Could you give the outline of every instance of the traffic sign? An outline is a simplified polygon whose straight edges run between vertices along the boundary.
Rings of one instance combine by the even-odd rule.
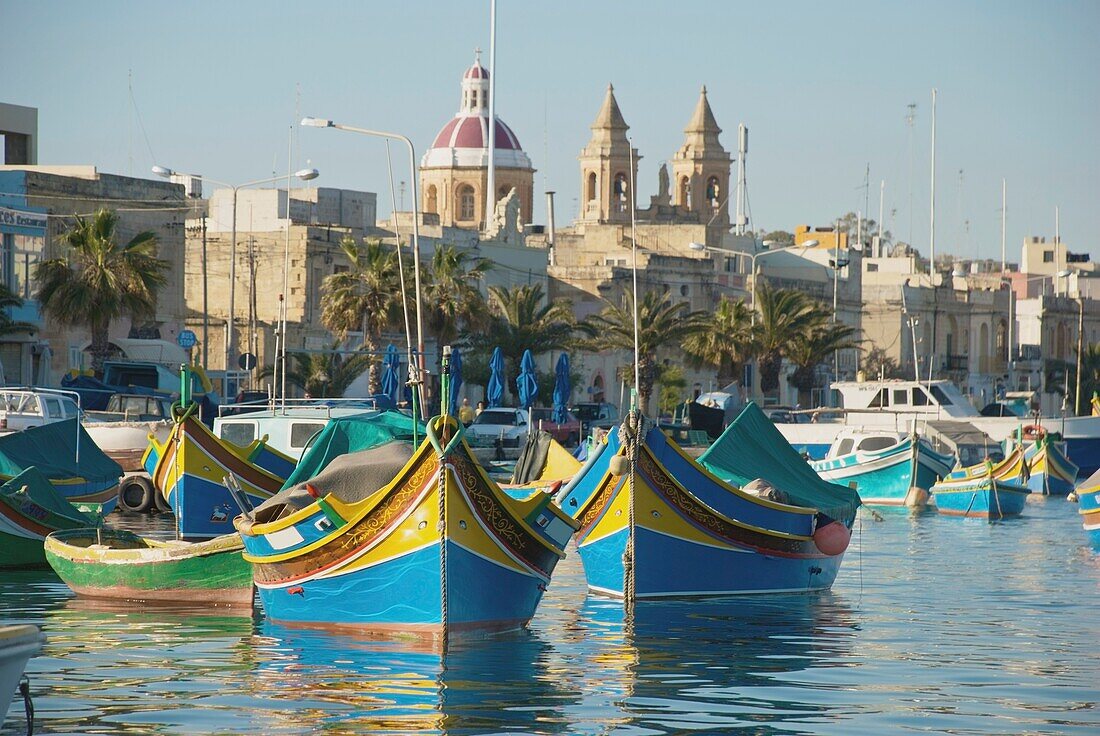
[[[252,370],[256,367],[257,361],[255,354],[245,352],[239,356],[238,363],[241,370]]]
[[[177,338],[177,342],[179,346],[185,349],[189,349],[195,346],[197,342],[196,334],[192,330],[186,329],[179,331]]]

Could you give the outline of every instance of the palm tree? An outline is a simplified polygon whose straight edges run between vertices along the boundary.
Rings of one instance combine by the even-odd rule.
[[[422,288],[426,305],[425,321],[429,332],[435,339],[438,347],[453,343],[458,335],[460,327],[478,327],[484,325],[488,316],[488,305],[478,287],[478,283],[492,267],[492,262],[485,258],[476,257],[449,244],[438,245],[427,269],[422,274]]]
[[[1100,343],[1085,344],[1080,360],[1081,370],[1081,379],[1080,383],[1081,397],[1079,404],[1081,411],[1088,415],[1090,411],[1090,403],[1094,395],[1100,392]],[[1076,361],[1071,367],[1069,385],[1076,388]]]
[[[723,295],[704,329],[685,338],[683,347],[690,363],[697,367],[717,368],[718,387],[723,387],[736,380],[742,375],[744,362],[752,357],[753,339],[751,326],[752,312],[743,299],[733,300]]]
[[[0,335],[6,335],[25,332],[35,332],[38,328],[33,324],[26,322],[11,320],[10,310],[14,308],[20,308],[25,301],[6,286],[0,283]]]
[[[287,367],[287,380],[313,398],[340,398],[347,389],[371,364],[371,356],[367,353],[356,353],[350,356],[344,356],[337,352],[340,344],[338,340],[331,346],[331,352],[315,353],[287,353],[294,362]],[[260,373],[261,378],[273,375],[273,366],[265,366]]]
[[[60,236],[59,242],[69,247],[66,257],[42,261],[35,268],[34,277],[38,284],[36,296],[47,316],[62,324],[87,326],[91,334],[92,367],[97,372],[101,371],[103,362],[109,354],[109,329],[112,320],[125,316],[133,318],[151,314],[155,311],[157,290],[165,283],[170,264],[156,256],[158,237],[151,231],[141,232],[121,247],[116,240],[117,214],[103,207],[89,219],[77,215],[75,225]]]
[[[828,314],[820,304],[804,293],[793,289],[774,289],[763,282],[757,289],[756,297],[759,314],[758,320],[753,330],[754,349],[758,360],[761,392],[766,393],[776,390],[779,385],[779,374],[782,360],[801,337],[812,333],[828,323]]]
[[[395,250],[385,247],[379,240],[372,240],[359,244],[349,236],[341,239],[340,246],[351,265],[349,270],[328,276],[324,281],[321,302],[323,324],[343,340],[349,331],[360,330],[363,336],[362,346],[369,354],[369,389],[372,394],[381,392],[377,355],[383,332],[394,324],[400,304],[400,284]]]
[[[657,375],[657,352],[666,346],[679,345],[688,338],[705,329],[709,315],[700,311],[690,311],[686,302],[673,304],[666,294],[649,291],[638,306],[638,336],[639,408],[645,415]],[[591,336],[587,346],[595,350],[617,349],[633,352],[635,348],[634,315],[634,301],[633,292],[624,292],[623,304],[619,305],[608,301],[602,311],[587,320],[584,329]]]
[[[852,339],[855,329],[850,326],[838,323],[821,326],[797,337],[787,348],[786,357],[797,367],[788,381],[799,390],[801,396],[809,394],[816,384],[816,367],[841,350],[858,347],[858,343]]]
[[[475,331],[467,328],[464,333],[464,341],[474,352],[486,355],[499,345],[505,358],[507,382],[510,392],[518,375],[523,352],[528,349],[536,356],[569,347],[577,324],[569,301],[546,302],[541,284],[508,287],[490,286],[489,308],[491,313],[485,329]]]

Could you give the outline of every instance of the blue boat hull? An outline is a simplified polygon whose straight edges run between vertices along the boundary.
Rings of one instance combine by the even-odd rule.
[[[903,505],[911,487],[918,487],[926,491],[951,470],[949,459],[927,450],[922,444],[919,452],[915,478],[914,479],[911,444],[906,443],[903,447],[873,454],[869,453],[857,460],[854,454],[811,464],[821,478],[844,486],[854,482],[863,504],[882,505]]]
[[[1019,515],[1023,512],[1029,492],[1025,487],[996,482],[986,481],[955,488],[942,488],[938,486],[933,488],[933,495],[937,510],[941,514],[976,518],[997,519]]]
[[[1058,476],[1044,472],[1038,472],[1031,475],[1027,482],[1027,487],[1034,493],[1049,495],[1054,495],[1067,496],[1074,488],[1074,484]]]

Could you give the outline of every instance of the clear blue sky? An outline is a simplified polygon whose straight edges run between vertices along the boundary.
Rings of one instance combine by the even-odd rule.
[[[798,223],[825,224],[836,215],[863,207],[864,168],[870,163],[870,210],[877,216],[879,180],[886,179],[886,223],[901,240],[910,232],[909,182],[913,191],[913,242],[928,254],[930,88],[938,87],[937,251],[1000,258],[1000,178],[1007,177],[1009,258],[1016,261],[1025,234],[1054,235],[1054,205],[1060,205],[1062,237],[1074,249],[1100,257],[1094,216],[1100,206],[1100,1],[893,2],[686,3],[498,0],[497,113],[511,125],[536,166],[536,220],[543,221],[543,189],[558,190],[558,222],[574,217],[579,183],[576,159],[610,80],[642,156],[638,196],[644,205],[656,187],[656,169],[678,149],[701,85],[705,83],[728,149],[735,149],[737,123],[750,127],[748,182],[754,226],[790,230]],[[488,50],[488,2],[312,2],[39,2],[0,0],[2,100],[40,108],[40,163],[94,164],[104,171],[146,176],[153,162],[234,182],[285,173],[288,134],[299,113],[408,134],[421,154],[459,105],[459,80],[477,45]],[[379,192],[380,213],[389,212],[384,150],[380,141],[333,131],[301,129],[296,166],[309,162],[323,171],[318,184]],[[910,175],[910,139],[905,117],[908,103],[917,102]],[[404,151],[393,149],[400,179],[408,178]],[[128,69],[143,130],[129,102]]]

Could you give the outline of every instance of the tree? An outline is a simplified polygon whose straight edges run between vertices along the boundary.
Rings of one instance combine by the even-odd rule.
[[[761,232],[760,241],[771,241],[770,249],[778,249],[794,246],[794,237],[793,233],[781,230],[767,232]]]
[[[803,292],[791,289],[775,289],[762,282],[755,293],[759,315],[753,331],[754,350],[758,360],[761,392],[768,393],[778,388],[781,363],[802,336],[811,334],[828,323],[830,313],[821,305]]]
[[[638,305],[638,361],[639,383],[638,389],[640,409],[645,415],[657,375],[657,352],[663,348],[674,345],[678,347],[686,339],[704,329],[710,317],[703,311],[690,311],[686,302],[672,303],[667,294],[649,291]],[[605,300],[606,305],[600,313],[589,317],[583,328],[590,337],[587,347],[597,350],[616,349],[635,352],[634,315],[634,295],[628,290],[621,305]]]
[[[862,249],[862,244],[856,244],[856,236],[861,233],[865,243],[871,243],[871,237],[878,235],[878,222],[870,217],[863,217],[861,222],[857,213],[849,212],[840,218],[840,231],[849,234],[849,241],[850,247],[854,248],[858,245]],[[886,250],[893,240],[892,232],[883,229],[882,246]]]
[[[1081,395],[1079,405],[1081,412],[1087,415],[1090,411],[1090,403],[1094,394],[1100,393],[1100,343],[1085,344],[1081,357],[1081,378],[1080,385]],[[1069,368],[1069,383],[1071,394],[1076,388],[1076,361]],[[1076,402],[1071,402],[1070,407],[1074,406]]]
[[[349,356],[344,356],[337,352],[340,342],[332,344],[332,352],[316,353],[287,353],[293,362],[287,366],[287,380],[314,398],[341,398],[348,388],[372,363],[372,357],[367,353],[356,353]],[[261,378],[273,375],[272,366],[266,366],[260,373]]]
[[[896,360],[886,354],[885,348],[874,347],[867,351],[860,362],[861,369],[869,380],[876,380],[880,378],[889,379],[901,379],[906,377]]]
[[[6,335],[25,332],[35,333],[38,328],[32,323],[11,320],[10,309],[22,307],[24,300],[4,285],[0,284],[0,335]]]
[[[858,343],[851,338],[856,329],[844,324],[837,323],[821,325],[797,336],[786,349],[786,357],[797,367],[788,380],[807,400],[812,389],[816,387],[816,370],[818,366],[833,356],[836,351],[858,347]]]
[[[490,316],[484,329],[464,331],[463,341],[476,353],[487,356],[498,345],[505,359],[507,389],[513,393],[523,352],[529,348],[535,357],[551,351],[563,349],[572,345],[576,323],[571,304],[563,300],[546,303],[541,283],[508,287],[490,286],[489,308]]]
[[[478,283],[493,266],[488,259],[476,257],[449,244],[438,245],[428,267],[422,274],[422,289],[425,301],[425,317],[426,327],[440,348],[455,341],[461,328],[483,326],[488,318],[488,304],[478,288]]]
[[[363,336],[362,346],[369,354],[369,390],[373,395],[381,391],[379,365],[377,355],[382,333],[394,324],[400,304],[400,284],[395,250],[383,245],[380,240],[371,240],[358,245],[352,237],[345,237],[339,244],[350,264],[350,269],[326,277],[323,286],[321,322],[343,340],[349,331],[360,330]]]
[[[35,268],[34,277],[38,285],[36,296],[48,317],[61,324],[86,326],[91,334],[92,367],[98,373],[109,354],[109,332],[111,321],[125,316],[136,318],[154,314],[157,290],[166,283],[166,271],[171,267],[168,262],[157,257],[157,236],[151,231],[140,232],[122,247],[116,237],[117,213],[102,207],[89,220],[77,214],[75,225],[60,236],[59,242],[68,248],[66,257],[42,261]]]
[[[752,312],[742,299],[735,300],[722,296],[713,314],[702,330],[685,338],[683,347],[690,363],[697,367],[709,367],[717,370],[718,387],[723,387],[736,380],[743,374],[743,365],[752,355]]]
[[[656,381],[659,388],[658,409],[661,415],[674,414],[676,409],[683,401],[683,393],[687,386],[687,381],[682,367],[677,365],[668,365],[660,364]]]

